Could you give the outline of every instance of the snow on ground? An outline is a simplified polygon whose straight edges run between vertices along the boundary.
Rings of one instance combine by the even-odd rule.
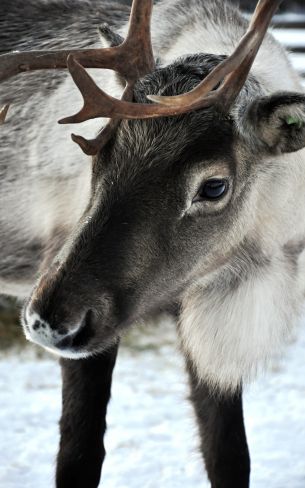
[[[166,323],[133,336],[134,347],[122,346],[114,377],[113,395],[109,410],[106,443],[108,453],[104,467],[103,486],[110,488],[206,488],[209,484],[204,473],[198,450],[198,437],[191,407],[187,401],[188,389],[182,361],[175,342],[175,333],[172,327]],[[0,355],[0,487],[5,488],[50,488],[54,486],[54,463],[58,441],[58,429],[57,424],[60,413],[60,373],[58,364],[54,358],[35,359],[32,355],[12,353]],[[254,385],[248,388],[245,395],[245,418],[252,459],[252,488],[305,488],[305,378],[304,369],[305,347],[305,325],[297,342],[289,346],[286,357]]]

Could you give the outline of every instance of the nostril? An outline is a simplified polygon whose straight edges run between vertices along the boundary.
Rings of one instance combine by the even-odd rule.
[[[33,322],[32,326],[31,326],[34,331],[38,331],[40,329],[44,329],[46,328],[46,324],[42,321],[38,319],[37,319]]]
[[[40,328],[41,324],[38,320],[36,320],[33,325],[32,327],[34,331],[35,330],[36,331]]]
[[[62,339],[56,343],[56,347],[60,349],[74,348],[78,348],[86,345],[92,336],[92,311],[88,310],[84,315],[82,320],[72,333]]]

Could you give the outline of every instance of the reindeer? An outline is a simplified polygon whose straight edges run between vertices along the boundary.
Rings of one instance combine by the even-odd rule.
[[[26,298],[21,320],[27,338],[62,357],[63,407],[56,480],[57,488],[97,487],[105,454],[103,439],[113,370],[121,335],[135,322],[166,312],[175,320],[190,379],[191,395],[199,426],[202,452],[212,488],[245,488],[249,486],[250,462],[243,420],[242,387],[282,349],[296,327],[301,314],[305,287],[305,171],[305,95],[282,47],[266,31],[281,0],[260,0],[249,26],[234,6],[220,0],[165,0],[157,5],[151,22],[152,0],[134,0],[127,32],[127,8],[90,1],[27,2],[2,0],[0,19],[0,70],[2,115],[1,137],[0,292]],[[70,77],[62,71],[67,67],[84,99],[84,107],[76,114],[60,121],[65,124],[87,122],[85,136],[71,136],[82,150],[68,140],[69,126],[54,124],[60,112],[76,110],[80,100]],[[117,32],[102,24],[100,33],[104,48],[99,49],[94,30],[106,20],[117,26]],[[33,51],[23,51],[28,44]]]

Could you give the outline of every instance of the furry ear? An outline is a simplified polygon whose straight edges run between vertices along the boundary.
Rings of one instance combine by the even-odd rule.
[[[280,92],[270,96],[261,97],[256,99],[247,106],[243,114],[240,112],[238,123],[241,133],[257,147],[258,146],[265,152],[276,154],[294,152],[304,148],[305,144],[305,95],[300,93],[286,92]]]
[[[120,35],[113,31],[107,23],[103,23],[99,28],[99,33],[103,48],[108,48],[117,46],[123,42],[125,40]]]
[[[99,28],[99,32],[100,38],[102,45],[103,48],[109,48],[117,46],[124,42],[124,38],[120,36],[120,35],[113,31],[107,23],[103,23]],[[126,83],[124,79],[118,74],[116,72],[116,77],[119,82],[123,88],[125,87]]]

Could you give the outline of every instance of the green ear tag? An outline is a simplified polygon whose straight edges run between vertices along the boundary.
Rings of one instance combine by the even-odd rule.
[[[297,117],[292,116],[288,116],[285,120],[285,121],[287,124],[288,125],[296,125],[298,129],[301,129],[304,125],[305,121],[302,120],[297,118]]]

